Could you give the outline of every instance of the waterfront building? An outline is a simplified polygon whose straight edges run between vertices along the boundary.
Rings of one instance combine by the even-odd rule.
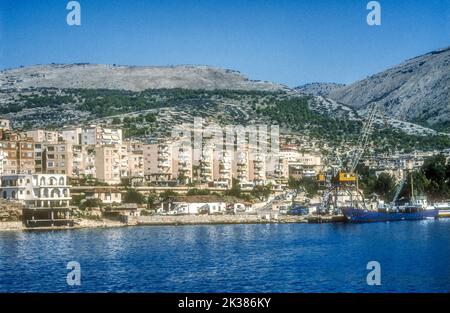
[[[7,199],[19,202],[25,205],[23,212],[23,219],[27,227],[51,226],[72,226],[73,222],[70,218],[70,202],[71,198],[70,191],[66,175],[50,174],[16,174],[14,175],[2,175],[1,182],[0,193],[3,199]]]
[[[28,206],[37,207],[48,207],[57,206],[68,207],[71,199],[70,194],[70,189],[68,184],[66,175],[56,174],[17,174],[13,175],[4,175],[0,178],[2,183],[0,188],[3,199],[17,200]]]

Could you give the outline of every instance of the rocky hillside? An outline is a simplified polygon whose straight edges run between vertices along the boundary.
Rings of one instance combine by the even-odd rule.
[[[334,83],[313,82],[315,83],[310,83],[299,86],[293,89],[297,91],[304,94],[316,96],[326,96],[330,93],[340,88],[345,86],[344,84]]]
[[[270,90],[286,89],[287,87],[274,83],[250,80],[237,71],[205,66],[174,66],[160,67],[126,66],[91,64],[51,64],[25,67],[0,71],[0,90],[10,89],[39,88],[45,87],[56,88],[122,89],[122,90],[141,91],[147,89],[177,88],[196,89]]]
[[[450,46],[448,48],[432,52],[406,61],[394,67],[347,86],[333,90],[326,96],[343,104],[362,111],[369,105],[373,103],[380,106],[385,114],[400,120],[414,122],[440,130],[450,132]]]

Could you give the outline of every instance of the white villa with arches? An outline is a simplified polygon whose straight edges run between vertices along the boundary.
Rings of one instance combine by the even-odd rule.
[[[16,174],[14,175],[6,175],[1,177],[0,193],[2,198],[5,199],[20,201],[29,207],[41,208],[62,207],[69,207],[71,198],[70,193],[70,188],[67,180],[67,176],[62,174]]]

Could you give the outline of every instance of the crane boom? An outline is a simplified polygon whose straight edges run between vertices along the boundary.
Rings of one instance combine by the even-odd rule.
[[[369,138],[372,132],[373,127],[373,122],[375,118],[376,109],[376,105],[372,103],[367,120],[364,124],[363,127],[361,136],[358,143],[357,147],[354,152],[353,157],[350,162],[349,171],[350,173],[354,173],[355,169],[361,158],[366,148],[368,141]]]

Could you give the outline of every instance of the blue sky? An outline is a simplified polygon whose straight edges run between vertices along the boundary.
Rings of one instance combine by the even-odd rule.
[[[81,7],[81,26],[67,26],[66,20],[68,0],[0,0],[0,69],[37,64],[82,62],[134,65],[204,64],[238,70],[252,79],[268,80],[294,86],[308,82],[325,81],[349,83],[380,71],[417,55],[450,45],[450,0],[381,0],[382,26],[368,26],[366,21],[368,1],[354,0],[315,1],[261,0],[246,1],[224,0],[155,0],[79,0]]]

